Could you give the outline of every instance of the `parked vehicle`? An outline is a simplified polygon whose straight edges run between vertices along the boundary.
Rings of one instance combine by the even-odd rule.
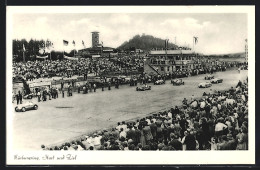
[[[172,81],[171,79],[171,83],[174,85],[178,85],[176,86],[183,85],[184,85],[184,81],[181,80],[183,79],[173,79]]]
[[[154,82],[154,85],[158,85],[165,84],[165,81],[163,80],[158,80]]]
[[[202,83],[201,83],[197,86],[200,88],[207,88],[212,86],[213,85],[209,82],[204,82]]]
[[[224,82],[223,81],[223,79],[215,78],[210,81],[212,84],[216,84]]]
[[[22,111],[23,112],[27,111],[28,110],[37,110],[38,109],[38,105],[34,103],[31,101],[27,102],[23,102],[25,103],[19,105],[15,107],[15,111],[18,112]]]
[[[23,99],[32,99],[33,98],[33,94],[31,93],[29,94],[27,94],[23,96]]]
[[[137,87],[136,86],[136,91],[142,91],[151,90],[151,86],[143,85],[145,86]]]
[[[214,79],[214,76],[210,74],[206,76],[205,79],[205,80],[209,80]]]

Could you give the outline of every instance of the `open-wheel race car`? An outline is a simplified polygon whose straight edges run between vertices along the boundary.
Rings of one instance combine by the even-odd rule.
[[[223,79],[215,78],[210,81],[212,84],[216,84],[224,82],[223,81]]]
[[[213,85],[209,82],[204,82],[202,83],[201,83],[197,86],[200,88],[207,88],[212,86]]]
[[[184,81],[181,80],[183,79],[173,79],[172,81],[171,79],[171,83],[174,85],[178,85],[176,86],[183,85],[184,85]]]
[[[142,91],[151,90],[151,86],[143,85],[145,86],[137,87],[136,86],[136,91]]]
[[[154,85],[158,85],[165,84],[165,81],[163,80],[158,80],[154,82]]]
[[[33,94],[31,93],[29,94],[27,94],[23,96],[23,99],[32,99],[33,98]]]
[[[15,111],[17,112],[21,111],[24,112],[28,110],[37,110],[38,109],[38,105],[33,103],[32,101],[28,101],[30,102],[26,102],[15,107]]]
[[[209,80],[214,79],[214,76],[209,74],[210,75],[205,76],[205,80]]]

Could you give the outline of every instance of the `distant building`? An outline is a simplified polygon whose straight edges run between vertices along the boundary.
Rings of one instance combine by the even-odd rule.
[[[135,53],[140,54],[138,53],[143,53],[143,50],[141,49],[135,49]]]
[[[93,31],[95,32],[91,32],[92,34],[92,47],[95,48],[93,47],[98,47],[100,45],[99,42],[99,32]]]
[[[109,47],[105,47],[99,46],[97,47],[87,48],[79,50],[78,53],[81,54],[85,54],[90,57],[98,57],[96,56],[105,57],[109,57],[111,53],[112,53],[114,52],[114,48]]]
[[[95,32],[91,32],[92,34],[92,46],[91,48],[87,48],[79,50],[78,53],[80,56],[93,58],[102,57],[109,57],[111,53],[115,52],[114,51],[114,48],[108,47],[103,47],[103,44],[100,44],[99,41],[99,32],[93,31]]]
[[[177,50],[156,50],[150,51],[150,53],[146,59],[145,62],[144,68],[144,72],[148,74],[159,74],[172,73],[172,72],[180,70],[180,71],[197,68],[200,68],[201,66],[200,60],[197,59],[196,55],[193,51],[189,50],[185,50],[179,49]]]

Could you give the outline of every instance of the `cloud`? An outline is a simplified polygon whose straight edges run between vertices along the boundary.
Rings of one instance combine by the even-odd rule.
[[[47,20],[47,17],[40,17],[38,18],[37,18],[35,22],[37,26],[38,25],[42,25],[46,24]]]
[[[247,35],[247,29],[246,22],[237,16],[235,21],[232,16],[230,16],[225,18],[221,15],[214,14],[214,17],[209,17],[210,14],[193,15],[191,14],[183,16],[179,14],[176,18],[174,14],[126,14],[122,13],[106,14],[98,14],[91,14],[40,14],[36,15],[32,14],[23,15],[19,14],[14,17],[13,33],[13,37],[20,39],[25,38],[29,40],[30,38],[41,39],[49,39],[54,42],[56,50],[62,50],[63,48],[62,40],[64,39],[70,42],[75,41],[76,43],[76,49],[83,49],[82,40],[84,41],[87,47],[91,47],[91,31],[100,31],[100,41],[103,41],[105,46],[117,47],[137,34],[142,35],[142,33],[163,39],[167,38],[174,43],[176,36],[177,45],[188,45],[192,48],[193,40],[193,36],[199,36],[199,42],[196,46],[196,50],[207,53],[210,52],[215,53],[227,51],[243,51],[243,41]],[[74,48],[72,45],[70,48]]]
[[[114,14],[110,15],[109,23],[110,22],[112,24],[120,25],[124,25],[127,24],[125,25],[131,24],[133,20],[132,19],[129,15],[125,14],[118,14],[120,15],[116,14]]]

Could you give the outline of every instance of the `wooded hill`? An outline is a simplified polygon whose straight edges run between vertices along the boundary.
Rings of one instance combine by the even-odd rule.
[[[128,41],[125,42],[116,49],[125,50],[141,49],[146,51],[157,48],[157,49],[160,48],[160,49],[165,48],[165,40],[163,39],[157,38],[150,35],[145,35],[143,34],[142,36],[138,35],[134,36],[133,38]],[[176,48],[177,47],[176,45],[172,43],[168,43],[168,49],[172,48]]]

